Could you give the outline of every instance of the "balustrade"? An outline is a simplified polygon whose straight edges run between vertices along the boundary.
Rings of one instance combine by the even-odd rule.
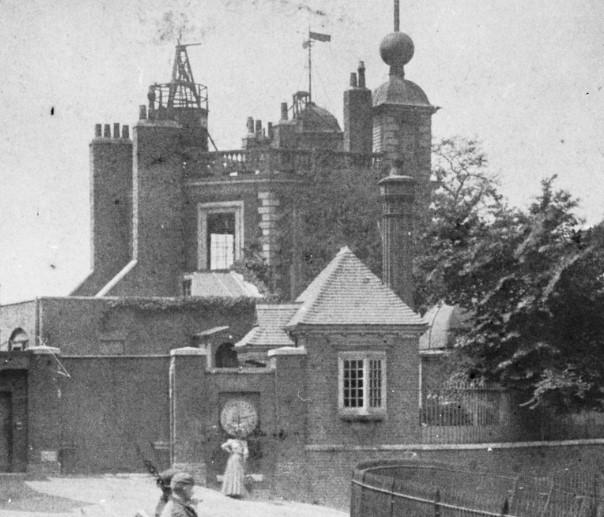
[[[186,174],[191,177],[230,177],[254,175],[299,174],[303,175],[317,168],[326,167],[335,169],[350,168],[382,168],[382,156],[378,154],[364,154],[318,150],[294,150],[265,148],[263,149],[235,150],[208,152],[189,152],[183,159],[183,167]]]

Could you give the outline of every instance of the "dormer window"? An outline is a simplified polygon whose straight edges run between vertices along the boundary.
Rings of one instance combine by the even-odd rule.
[[[243,246],[243,201],[233,201],[231,202],[203,203],[198,205],[198,270],[228,270],[240,257]]]
[[[386,373],[385,352],[358,352],[340,352],[338,357],[339,369],[338,381],[339,385],[339,396],[338,407],[340,415],[345,418],[372,419],[384,417],[386,412]]]

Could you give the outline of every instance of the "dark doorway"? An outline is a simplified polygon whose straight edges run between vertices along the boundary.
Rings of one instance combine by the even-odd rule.
[[[11,456],[12,448],[12,415],[11,392],[0,392],[0,471],[7,472],[11,470],[11,466],[12,460]]]
[[[222,343],[217,349],[215,355],[215,366],[218,368],[222,368],[237,367],[239,366],[236,352],[232,343]]]

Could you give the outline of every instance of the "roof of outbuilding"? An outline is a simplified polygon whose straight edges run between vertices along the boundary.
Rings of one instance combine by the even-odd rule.
[[[289,335],[285,332],[284,327],[296,311],[300,306],[300,304],[259,304],[256,306],[257,316],[257,326],[248,332],[235,346],[235,348],[241,348],[247,346],[261,346],[272,347],[293,346],[294,344]]]
[[[423,319],[409,308],[404,302],[357,258],[348,247],[344,247],[315,279],[299,296],[296,301],[302,304],[287,324],[288,329],[297,325],[372,325],[379,326],[424,325]]]
[[[242,275],[233,271],[217,272],[211,270],[206,272],[196,272],[188,275],[192,283],[191,290],[191,294],[195,296],[236,297],[245,297],[260,298],[261,296],[256,286],[244,280]]]
[[[455,332],[466,325],[471,316],[469,312],[460,307],[441,303],[428,310],[424,316],[424,319],[429,326],[425,333],[419,338],[419,347],[420,351],[434,351],[447,349],[454,346]]]

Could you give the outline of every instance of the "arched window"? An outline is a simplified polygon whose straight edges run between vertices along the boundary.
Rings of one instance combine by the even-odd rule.
[[[237,356],[233,343],[226,342],[218,346],[215,353],[214,359],[214,363],[216,368],[231,368],[239,366]]]
[[[16,328],[11,334],[8,343],[8,351],[21,351],[26,350],[28,346],[29,338],[26,332],[20,328]]]

